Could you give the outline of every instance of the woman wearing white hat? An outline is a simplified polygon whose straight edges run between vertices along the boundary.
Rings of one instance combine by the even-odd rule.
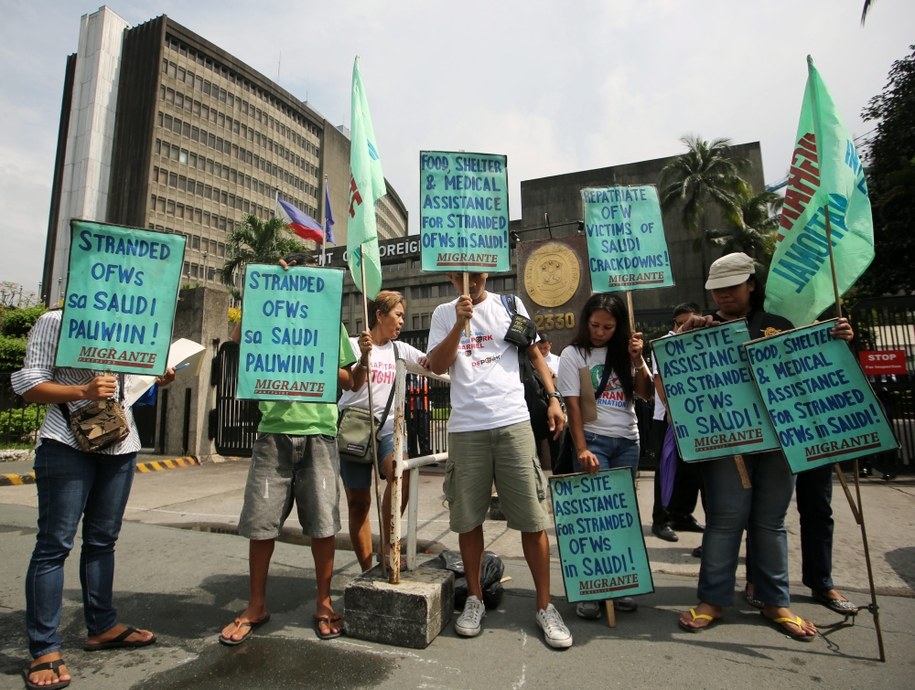
[[[736,461],[729,457],[703,462],[701,468],[706,491],[707,511],[698,589],[699,604],[680,614],[679,625],[685,630],[695,632],[707,627],[722,616],[724,607],[732,605],[740,546],[744,529],[748,532],[748,554],[750,558],[755,597],[763,604],[762,614],[782,631],[797,640],[810,641],[816,636],[816,628],[812,622],[794,614],[789,608],[790,601],[787,559],[787,535],[784,523],[794,488],[794,478],[780,450],[742,456],[751,487],[743,487]],[[740,252],[721,257],[711,265],[705,287],[710,290],[717,309],[712,316],[692,316],[680,332],[743,318],[747,319],[750,338],[769,336],[794,327],[787,319],[763,311],[764,293],[762,284],[757,280],[754,259]],[[834,337],[851,340],[853,332],[847,320],[841,318],[832,332]]]

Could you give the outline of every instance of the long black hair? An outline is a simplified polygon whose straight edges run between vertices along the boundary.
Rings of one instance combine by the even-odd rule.
[[[590,317],[595,311],[603,310],[609,313],[616,321],[616,329],[607,344],[607,356],[604,365],[612,368],[619,379],[627,401],[633,400],[634,392],[634,380],[628,346],[632,335],[628,310],[622,299],[611,293],[599,293],[591,296],[584,305],[579,321],[578,330],[571,344],[584,350],[589,354],[594,347],[591,341],[589,326]]]

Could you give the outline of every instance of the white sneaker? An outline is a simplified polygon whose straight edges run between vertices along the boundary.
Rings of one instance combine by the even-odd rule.
[[[467,637],[473,637],[479,635],[482,630],[482,620],[486,613],[484,604],[479,598],[474,595],[467,596],[467,598],[463,612],[458,618],[455,624],[455,632],[459,635]]]
[[[564,649],[572,646],[573,642],[572,635],[564,623],[559,613],[551,603],[545,608],[539,610],[536,615],[536,619],[538,626],[542,629],[546,643],[553,648]]]

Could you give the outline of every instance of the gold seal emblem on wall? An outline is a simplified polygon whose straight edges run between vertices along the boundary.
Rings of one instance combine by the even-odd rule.
[[[574,296],[579,286],[581,269],[578,259],[573,251],[566,245],[559,242],[548,242],[534,251],[528,259],[524,269],[525,289],[533,301],[543,307],[555,307],[566,303]]]

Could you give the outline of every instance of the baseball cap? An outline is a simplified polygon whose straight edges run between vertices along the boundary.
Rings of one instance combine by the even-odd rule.
[[[742,252],[735,252],[724,256],[716,260],[711,264],[705,288],[710,290],[734,286],[746,282],[756,271],[754,259]]]

